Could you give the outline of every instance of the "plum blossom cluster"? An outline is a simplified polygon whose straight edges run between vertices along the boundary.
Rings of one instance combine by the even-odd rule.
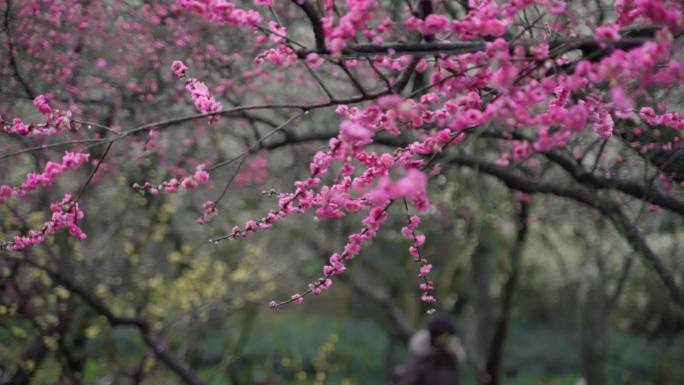
[[[566,13],[566,1],[558,0],[520,0],[504,2],[498,2],[490,0],[482,1],[469,1],[470,10],[462,19],[454,20],[445,15],[434,13],[429,15],[424,19],[413,16],[406,19],[403,24],[406,29],[413,31],[418,31],[427,36],[433,36],[442,34],[446,36],[452,34],[460,40],[469,40],[479,37],[498,37],[503,36],[507,29],[512,24],[515,15],[526,8],[535,5],[544,7],[548,13],[557,16]]]
[[[45,95],[40,95],[33,99],[33,104],[38,111],[44,118],[44,122],[40,123],[25,123],[21,118],[15,117],[10,123],[6,124],[0,114],[0,129],[4,132],[21,136],[36,136],[36,137],[57,135],[68,130],[75,130],[78,128],[70,122],[71,114],[69,111],[64,111],[52,108],[48,103]]]
[[[431,293],[434,288],[434,282],[429,280],[428,276],[432,269],[432,266],[427,259],[421,256],[420,248],[425,242],[426,237],[422,234],[417,234],[415,231],[420,222],[420,218],[414,215],[409,217],[406,226],[402,227],[401,232],[404,237],[412,241],[412,244],[409,248],[409,253],[420,266],[418,275],[422,280],[418,287],[423,291],[421,298],[422,302],[432,303],[437,301]]]
[[[621,37],[619,31],[619,26],[616,24],[609,24],[611,25],[606,25],[598,27],[595,31],[596,35],[604,46],[608,45],[608,43],[618,41]]]
[[[15,251],[25,250],[43,242],[46,236],[54,234],[63,228],[67,228],[72,236],[81,241],[86,239],[86,235],[78,225],[78,222],[84,218],[84,214],[77,202],[73,200],[71,194],[65,194],[62,200],[51,204],[50,207],[52,214],[50,219],[44,223],[41,230],[31,230],[24,236],[16,236],[13,241],[5,242],[0,244],[0,248]]]
[[[506,30],[507,26],[511,24],[511,18],[497,19],[501,15],[505,15],[511,12],[502,13],[500,8],[495,2],[483,2],[482,6],[477,7],[467,14],[466,17],[460,20],[451,20],[444,15],[438,14],[433,14],[429,15],[423,20],[414,16],[409,18],[404,22],[404,26],[409,30],[417,30],[426,35],[435,35],[445,33],[452,33],[462,40],[469,40],[479,36],[502,36]]]
[[[666,25],[674,32],[678,32],[684,29],[684,16],[681,3],[673,0],[616,0],[613,7],[618,14],[618,25],[623,26],[632,24],[640,18],[643,18],[654,24],[662,24]]]
[[[320,151],[311,163],[310,169],[311,173],[310,178],[295,183],[296,188],[294,193],[282,193],[277,195],[278,199],[278,209],[269,211],[267,215],[257,220],[248,220],[242,228],[239,226],[234,226],[229,234],[220,238],[211,239],[213,243],[226,239],[246,238],[249,233],[254,233],[262,229],[270,229],[274,223],[293,214],[299,214],[304,212],[311,207],[311,200],[313,196],[312,188],[320,184],[320,176],[325,174],[332,161],[332,155],[339,146],[338,142],[331,142],[332,149],[326,152]]]
[[[219,112],[222,110],[222,106],[211,94],[207,85],[195,78],[187,77],[186,79],[186,74],[188,67],[182,62],[177,60],[172,63],[171,68],[172,72],[179,78],[185,78],[185,88],[190,94],[198,111],[205,113]],[[219,114],[214,114],[209,116],[209,122],[217,122],[221,119]]]
[[[345,211],[354,212],[364,208],[369,210],[362,222],[362,230],[349,235],[341,253],[334,253],[329,257],[328,264],[324,265],[322,271],[324,276],[309,284],[309,290],[302,294],[296,293],[288,300],[280,303],[271,301],[271,307],[276,307],[286,303],[302,303],[305,295],[309,294],[318,295],[332,285],[332,277],[344,273],[347,269],[346,264],[360,253],[365,243],[376,237],[381,225],[388,219],[388,207],[397,199],[411,197],[422,197],[416,207],[421,210],[425,210],[426,177],[423,173],[412,168],[406,175],[395,183],[382,182],[359,200],[348,197],[349,188],[356,182],[364,184],[370,183],[366,174],[366,180],[356,179],[346,176],[344,182],[330,187],[324,185],[313,201],[313,206],[317,206],[316,215],[320,218],[327,218],[345,216]],[[427,279],[432,267],[426,259],[419,256],[418,247],[425,242],[425,235],[415,235],[413,231],[419,222],[418,216],[412,216],[408,225],[410,229],[414,242],[409,251],[421,264],[419,276],[425,281],[419,287],[425,292],[421,298],[425,303],[432,303],[436,301],[430,293],[434,286],[432,282]],[[330,191],[339,191],[332,200]]]
[[[226,238],[242,238],[261,229],[271,228],[274,222],[292,214],[314,209],[315,214],[319,219],[339,218],[358,211],[367,211],[361,231],[349,235],[342,252],[332,254],[327,265],[323,267],[323,277],[310,284],[309,290],[301,294],[295,294],[287,301],[271,304],[275,307],[285,303],[301,303],[306,294],[317,295],[330,285],[332,277],[346,271],[346,263],[360,253],[365,243],[376,236],[380,226],[388,217],[387,208],[397,199],[409,199],[417,210],[424,211],[430,206],[427,197],[427,175],[420,169],[425,165],[423,160],[414,158],[421,152],[427,154],[441,150],[458,136],[447,129],[428,136],[421,141],[416,142],[405,148],[399,148],[392,154],[380,154],[364,151],[364,147],[371,143],[374,133],[388,121],[387,115],[395,116],[396,112],[392,107],[402,104],[401,99],[392,104],[386,100],[384,104],[388,109],[384,111],[377,106],[371,106],[362,111],[357,108],[339,107],[338,112],[350,119],[341,123],[339,136],[331,140],[327,151],[318,151],[310,164],[311,178],[294,183],[296,187],[295,193],[279,195],[280,210],[270,212],[268,216],[259,220],[249,220],[243,228],[236,226]],[[428,303],[436,302],[430,292],[434,284],[426,279],[432,267],[425,257],[416,260],[421,263],[419,278],[425,280],[420,286],[424,293],[422,300]],[[331,186],[321,185],[321,178],[327,174],[334,160],[341,162],[340,174]],[[410,253],[415,256],[425,240],[424,235],[416,235]],[[466,113],[464,123],[455,125],[459,129],[472,126],[479,120]],[[404,170],[403,176],[393,179],[390,174],[395,170]],[[366,170],[355,176],[356,164],[366,166]],[[418,221],[415,216],[410,223],[411,232],[417,227]]]
[[[650,125],[655,126],[661,125],[679,130],[684,130],[684,120],[680,116],[678,112],[668,112],[661,115],[657,115],[655,111],[652,107],[642,107],[639,112],[639,116],[646,122]]]
[[[283,44],[278,46],[279,47],[269,49],[259,55],[255,59],[255,63],[259,65],[266,61],[276,66],[282,67],[286,67],[293,64],[297,62],[298,58],[295,52],[288,46]]]
[[[336,24],[336,16],[333,11],[332,2],[327,2],[326,6],[327,16],[322,18],[324,32],[327,39],[327,47],[335,54],[339,54],[345,46],[348,41],[354,38],[359,30],[363,29],[372,18],[378,6],[375,0],[349,0],[347,3],[348,9],[346,14],[342,15]]]
[[[0,203],[1,203],[13,197],[24,197],[30,192],[35,190],[39,187],[49,187],[62,175],[65,170],[76,170],[89,160],[89,154],[83,153],[66,152],[63,156],[61,163],[48,161],[42,173],[35,173],[31,172],[26,175],[26,180],[18,187],[14,187],[6,184],[0,185]]]
[[[261,229],[269,229],[276,222],[292,214],[300,214],[312,208],[319,219],[339,218],[364,209],[369,210],[400,198],[409,198],[418,210],[425,211],[429,205],[426,191],[428,178],[418,168],[423,164],[422,160],[412,158],[419,152],[429,147],[431,152],[439,148],[439,143],[445,144],[454,138],[442,132],[427,137],[422,141],[413,143],[407,148],[399,148],[392,154],[380,154],[362,151],[363,147],[371,143],[374,132],[384,115],[376,106],[370,106],[365,112],[356,114],[353,120],[347,120],[341,123],[339,137],[331,139],[328,151],[318,151],[309,165],[311,173],[310,178],[295,182],[295,191],[291,193],[282,193],[277,196],[279,209],[270,211],[268,215],[258,220],[248,220],[244,227],[235,226],[228,235],[222,238],[242,238]],[[329,186],[321,185],[321,178],[327,174],[334,160],[341,162],[341,171],[336,183]],[[390,178],[390,171],[396,166],[405,170],[405,174],[395,182]],[[354,177],[356,168],[354,161],[368,168],[364,172]],[[355,107],[348,110],[358,112]],[[320,187],[318,193],[313,189]],[[339,111],[347,111],[346,107]]]
[[[219,23],[247,27],[255,27],[259,25],[263,19],[260,13],[254,10],[237,8],[235,4],[231,2],[223,0],[178,0],[177,3],[181,8],[200,15],[214,22]],[[258,5],[270,5],[272,1],[261,0],[257,0]]]
[[[177,178],[172,178],[167,181],[163,181],[155,186],[149,182],[144,182],[143,184],[135,183],[131,186],[134,190],[142,192],[148,192],[152,195],[157,195],[161,192],[168,193],[175,193],[195,189],[202,185],[208,184],[210,179],[209,173],[205,169],[204,165],[198,165],[193,174]]]
[[[383,204],[402,198],[409,198],[418,211],[425,211],[429,206],[429,201],[426,196],[427,186],[427,177],[425,173],[417,169],[409,169],[403,177],[394,182],[387,176],[380,177],[377,186],[365,195],[365,200],[377,206]]]
[[[684,72],[680,64],[673,58],[672,34],[665,30],[657,32],[655,40],[628,51],[618,49],[595,64],[585,60],[576,63],[573,73],[545,77],[543,81],[531,80],[519,86],[512,92],[490,103],[486,108],[495,113],[496,120],[517,128],[534,127],[536,137],[531,144],[533,151],[547,152],[553,149],[566,146],[573,137],[582,133],[587,125],[591,124],[596,135],[606,140],[614,134],[616,119],[633,120],[636,102],[630,94],[631,89],[653,86],[671,86],[684,80]],[[666,113],[659,120],[651,107],[645,107],[639,116],[650,124],[660,122],[673,128],[679,127],[678,114]],[[504,153],[499,162],[505,165],[512,159],[523,159],[531,154],[528,144],[513,142],[514,154]],[[516,74],[521,72],[513,63],[507,63],[510,58],[506,52],[501,51],[495,57],[501,60],[502,69],[492,75],[494,81],[498,73],[506,71]],[[608,83],[608,89],[605,93],[595,86]],[[618,84],[614,79],[627,79]],[[504,42],[495,41],[492,47]],[[546,102],[546,109],[539,108]]]
[[[266,42],[267,39],[274,43],[282,43],[286,40],[287,28],[272,20],[268,22],[267,27],[262,26],[263,21],[263,17],[257,10],[238,8],[234,3],[223,0],[177,0],[177,4],[182,8],[217,23],[249,28],[250,30],[258,29],[265,33],[256,37],[256,42],[260,44]],[[278,66],[289,65],[296,62],[296,54],[293,59],[291,48],[288,53],[288,47],[283,45],[265,52],[257,57],[257,64],[259,64],[265,59]],[[259,6],[272,6],[272,0],[256,0],[254,3]]]
[[[269,21],[268,26],[271,32],[268,37],[271,42],[276,43],[282,43],[285,41],[287,33],[287,28],[281,25],[274,21]],[[258,41],[261,42],[265,41],[266,36],[259,36]]]

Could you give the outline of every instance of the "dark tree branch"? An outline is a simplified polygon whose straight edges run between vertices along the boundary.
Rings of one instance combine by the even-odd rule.
[[[501,308],[498,316],[495,322],[495,331],[490,346],[486,366],[489,381],[487,385],[497,385],[499,384],[504,345],[508,333],[513,302],[514,293],[517,285],[523,251],[528,232],[529,208],[529,204],[525,202],[521,202],[519,211],[517,217],[517,223],[518,229],[516,238],[510,253],[510,258],[511,270],[502,290]]]
[[[11,35],[10,22],[11,0],[6,0],[6,8],[4,18],[4,28],[7,35],[7,40],[9,61],[16,79],[20,84],[24,90],[26,94],[30,99],[34,99],[36,95],[35,94],[24,77],[21,74],[19,70],[19,66],[16,59],[15,50]]]
[[[402,92],[402,91],[408,84],[419,62],[420,57],[414,57],[407,67],[398,78],[392,87],[392,91],[397,94]]]
[[[316,52],[328,52],[325,42],[325,36],[320,16],[317,11],[313,4],[306,0],[294,0],[293,2],[305,13],[311,24],[314,35],[316,47]],[[302,57],[305,58],[306,56]]]
[[[677,283],[676,279],[662,261],[660,257],[651,249],[640,233],[638,229],[629,219],[619,205],[613,201],[602,200],[599,207],[600,211],[611,220],[614,226],[623,236],[634,250],[642,254],[648,264],[654,269],[668,289],[674,301],[684,310],[684,293]]]
[[[626,282],[632,267],[634,259],[633,256],[633,252],[629,252],[631,253],[625,257],[625,261],[623,265],[622,272],[618,278],[614,292],[610,295],[607,301],[606,306],[608,312],[612,312],[615,308],[618,302],[619,298],[623,291]]]
[[[571,186],[565,186],[537,181],[531,178],[517,175],[509,169],[474,158],[461,155],[457,155],[449,159],[451,163],[457,164],[473,168],[498,178],[509,188],[531,194],[544,193],[572,199],[598,210],[612,222],[614,226],[635,251],[639,252],[644,258],[647,264],[653,268],[668,290],[673,300],[684,310],[684,293],[677,283],[670,270],[665,266],[660,257],[653,252],[636,227],[624,213],[618,204],[612,200],[601,197],[587,189]]]
[[[598,189],[614,189],[636,198],[644,200],[675,212],[684,216],[684,202],[663,193],[657,189],[640,183],[616,178],[609,178],[595,175],[585,169],[578,163],[556,151],[551,151],[543,154],[549,159],[560,166],[572,176],[576,181],[588,186]]]
[[[431,55],[442,53],[449,54],[458,54],[478,52],[486,49],[487,42],[481,41],[466,42],[461,41],[457,42],[394,42],[382,44],[373,44],[369,43],[359,44],[351,44],[342,49],[341,54],[347,56],[358,56],[394,53],[400,54]],[[652,41],[654,32],[660,27],[647,26],[637,29],[623,30],[623,38],[609,47],[604,48],[599,41],[592,37],[585,37],[555,41],[550,44],[550,53],[553,58],[573,50],[581,50],[586,58],[590,56],[594,60],[598,59],[615,49],[628,49],[637,47],[646,42]],[[295,51],[299,58],[305,58],[309,53],[330,54],[328,50],[315,50],[301,50]],[[540,41],[525,41],[514,44],[529,48],[540,43]]]
[[[611,178],[600,176],[588,171],[580,164],[575,160],[555,150],[542,153],[548,159],[557,164],[563,169],[574,179],[581,184],[597,189],[612,189],[623,193],[638,199],[643,200],[667,209],[684,216],[684,202],[653,187],[638,182],[616,178]],[[517,132],[512,133],[513,138],[523,140],[530,142],[531,139]],[[488,131],[486,135],[492,137],[503,138],[500,132]]]

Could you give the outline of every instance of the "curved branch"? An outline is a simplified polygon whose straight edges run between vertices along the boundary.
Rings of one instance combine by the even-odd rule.
[[[504,346],[508,333],[513,303],[513,296],[517,285],[520,269],[521,260],[528,232],[529,206],[528,202],[521,202],[521,206],[517,216],[517,224],[518,228],[516,238],[510,253],[511,270],[502,290],[501,309],[496,321],[495,331],[491,341],[490,347],[486,364],[487,372],[489,378],[488,385],[499,385]]]
[[[24,77],[20,73],[14,50],[14,46],[11,35],[10,24],[10,20],[11,0],[7,0],[6,5],[6,9],[4,17],[4,28],[6,32],[7,36],[8,53],[10,64],[14,73],[15,77],[20,84],[24,90],[27,96],[31,99],[35,99],[35,94]]]
[[[552,151],[545,154],[546,157],[563,168],[577,181],[583,184],[599,189],[613,189],[622,192],[635,198],[642,199],[648,202],[670,210],[684,216],[684,202],[664,193],[657,189],[651,186],[645,186],[639,183],[621,179],[598,176],[589,172],[575,162],[555,151]]]
[[[359,56],[394,53],[398,54],[431,55],[440,53],[453,54],[473,53],[486,50],[487,42],[479,41],[471,42],[458,41],[460,42],[393,42],[381,44],[364,43],[360,44],[351,44],[342,49],[341,53],[346,56]],[[615,49],[628,49],[636,47],[654,39],[646,33],[653,33],[656,27],[648,26],[638,30],[630,30],[638,36],[625,36],[610,47],[603,47],[599,41],[593,37],[586,37],[556,41],[550,44],[550,53],[553,58],[576,49],[583,51],[583,56],[587,57],[591,56],[592,60],[598,59]],[[327,50],[322,51],[315,50],[301,50],[295,51],[299,58],[305,58],[309,53],[328,54]],[[543,42],[541,41],[526,41],[514,44],[529,48]]]
[[[588,190],[572,186],[562,186],[538,181],[531,178],[517,175],[511,172],[511,170],[482,160],[461,155],[450,158],[451,163],[457,164],[473,168],[498,178],[509,188],[531,194],[544,193],[572,199],[600,211],[606,218],[610,219],[617,231],[621,234],[634,250],[640,253],[646,261],[655,271],[668,290],[670,295],[680,308],[684,310],[684,291],[679,287],[675,278],[662,261],[660,257],[653,251],[642,236],[637,228],[627,217],[617,203],[612,200],[600,197]]]
[[[667,209],[680,215],[684,216],[684,201],[664,193],[660,190],[652,186],[646,186],[638,182],[622,179],[605,177],[591,173],[575,160],[555,150],[544,152],[543,154],[546,158],[558,165],[568,173],[573,179],[582,184],[597,189],[612,189],[623,193],[638,199],[643,200]],[[533,140],[518,132],[511,132],[512,138],[530,142]],[[501,139],[506,139],[501,133],[493,131],[489,131],[485,134],[490,137]]]
[[[325,36],[323,27],[320,16],[314,6],[306,0],[292,0],[296,5],[301,8],[306,15],[310,22],[313,30],[316,46],[316,52],[329,53],[326,47],[325,40]],[[306,56],[302,57],[305,58]]]

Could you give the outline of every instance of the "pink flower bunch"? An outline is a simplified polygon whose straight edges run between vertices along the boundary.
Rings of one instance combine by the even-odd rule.
[[[393,182],[387,177],[381,178],[377,186],[364,196],[366,201],[375,206],[386,204],[391,201],[402,198],[409,198],[419,211],[425,211],[429,206],[429,201],[427,198],[427,177],[425,173],[416,169],[409,169],[404,176],[395,182]]]
[[[71,112],[68,111],[54,110],[48,105],[47,98],[43,95],[39,95],[34,99],[33,103],[36,108],[44,117],[44,122],[40,123],[31,123],[27,124],[17,117],[13,119],[11,124],[5,124],[1,115],[0,118],[0,130],[5,132],[22,136],[51,136],[60,134],[67,130],[76,130],[76,127],[70,123]]]
[[[492,36],[497,37],[501,36],[505,33],[507,26],[511,24],[511,18],[506,16],[516,12],[507,11],[503,8],[492,1],[482,1],[474,5],[468,14],[463,18],[458,20],[452,20],[444,15],[438,14],[429,14],[424,21],[414,16],[410,17],[404,22],[404,26],[409,30],[416,30],[425,35],[435,35],[441,33],[452,33],[462,40],[469,40],[479,36]],[[500,19],[503,14],[504,18]]]
[[[525,141],[513,141],[513,160],[522,160],[526,159],[530,157],[533,149],[529,142]]]
[[[374,154],[359,153],[355,159],[368,165],[375,165],[361,175],[353,179],[347,176],[332,186],[323,186],[319,192],[315,193],[312,188],[320,184],[320,176],[326,174],[331,163],[335,159],[345,159],[349,144],[334,138],[331,142],[331,149],[327,152],[318,152],[309,166],[313,175],[309,179],[295,183],[296,189],[293,194],[279,194],[279,210],[270,212],[267,216],[259,220],[249,220],[242,229],[236,225],[227,237],[231,238],[246,237],[248,233],[270,228],[273,223],[288,216],[293,213],[301,213],[310,208],[316,207],[316,215],[322,219],[346,216],[346,212],[356,212],[364,207],[370,208],[386,202],[388,197],[394,199],[401,197],[409,197],[419,210],[424,210],[428,207],[429,202],[426,197],[426,176],[418,170],[411,170],[390,189],[384,190],[380,189],[374,193],[360,198],[352,198],[351,193],[352,186],[356,191],[362,191],[366,186],[370,185],[375,178],[386,174],[389,168],[398,161],[391,155],[387,153],[380,157]],[[403,150],[401,157],[406,167],[415,167],[420,164],[406,159],[411,156],[409,152]],[[348,173],[353,171],[353,166],[345,162],[342,171]],[[380,191],[389,191],[389,195],[385,195]],[[378,197],[377,202],[368,197]]]
[[[642,107],[639,112],[641,119],[650,125],[656,126],[658,125],[662,125],[679,130],[684,130],[684,120],[680,116],[679,112],[668,112],[661,115],[657,115],[655,111],[652,107]]]
[[[340,130],[339,138],[345,145],[354,147],[355,146],[362,147],[369,144],[373,141],[373,136],[374,134],[373,130],[361,124],[349,120],[345,120],[340,125],[339,132]]]
[[[318,281],[319,282],[309,284],[309,288],[314,296],[319,296],[322,292],[322,291],[331,287],[332,285],[332,280],[328,278],[323,278]],[[299,303],[301,304],[303,300],[300,295]]]
[[[283,43],[287,34],[287,28],[281,25],[274,21],[269,21],[268,25],[270,30],[274,32],[269,35],[269,40],[274,43]]]
[[[16,236],[13,241],[5,243],[3,246],[13,251],[21,251],[32,247],[44,241],[45,237],[49,235],[54,234],[62,228],[68,228],[70,233],[78,240],[82,240],[86,239],[86,235],[76,223],[84,218],[84,214],[77,202],[72,200],[71,194],[66,194],[60,203],[52,203],[50,206],[52,213],[51,219],[44,223],[42,230],[38,231],[34,230],[29,231],[27,235],[23,236]]]
[[[47,116],[53,113],[52,108],[48,105],[46,97],[44,95],[40,95],[36,97],[35,96],[33,103],[37,110],[42,114],[46,116]]]
[[[188,68],[182,61],[176,60],[172,62],[171,67],[172,72],[177,76],[177,77],[182,78],[186,75]]]
[[[377,8],[377,4],[375,0],[347,0],[348,9],[346,14],[339,18],[339,23],[335,25],[335,16],[332,12],[327,16],[322,19],[325,35],[328,40],[328,48],[335,54],[339,54],[346,45],[347,42],[355,37],[359,31],[363,29],[366,25],[374,16],[374,12]]]
[[[316,283],[310,284],[310,291],[316,295],[320,294],[320,291],[316,292],[315,289],[320,288],[321,283],[325,283],[324,289],[328,287],[332,284],[331,278],[332,276],[341,274],[346,271],[346,262],[351,260],[360,253],[365,242],[376,237],[378,229],[386,220],[388,216],[386,211],[387,206],[382,207],[376,207],[372,208],[362,222],[363,224],[363,229],[356,233],[349,234],[347,242],[344,247],[344,251],[340,254],[334,252],[329,258],[329,264],[324,265],[322,270],[324,277],[319,279]]]
[[[671,58],[672,47],[671,36],[660,31],[655,42],[649,42],[629,51],[616,50],[597,63],[582,61],[577,64],[575,72],[569,75],[552,76],[545,78],[543,82],[531,81],[520,86],[515,92],[499,98],[488,106],[495,119],[520,127],[537,127],[533,150],[543,152],[566,145],[572,136],[582,132],[588,122],[592,123],[595,133],[600,137],[606,139],[612,136],[615,126],[614,118],[631,119],[634,102],[630,96],[630,89],[652,83],[671,84],[684,80],[684,72],[679,64]],[[617,78],[628,79],[620,84],[612,85],[607,93],[591,93],[576,101],[574,106],[569,106],[571,97],[576,90],[584,89],[593,84],[597,85]],[[552,97],[545,112],[532,114],[536,105]],[[677,114],[669,114],[665,120],[674,128],[681,127]],[[500,164],[508,164],[513,155],[504,153],[500,160]],[[654,117],[648,112],[641,117],[648,121],[655,122]],[[513,66],[504,61],[502,69]]]
[[[629,79],[632,84],[643,85],[636,82],[640,80],[647,85],[663,71],[667,71],[674,77],[670,81],[675,82],[682,79],[683,74],[678,63],[671,57],[672,49],[672,35],[663,30],[657,33],[656,41],[646,43],[630,51],[616,50],[596,64],[585,61],[578,63],[574,75],[579,83],[580,78],[588,79],[592,84],[599,84],[604,81],[619,78]],[[663,69],[655,72],[656,66]]]
[[[530,48],[530,52],[533,56],[535,58],[539,60],[543,60],[548,58],[549,56],[549,44],[547,43],[542,43],[535,45]]]
[[[177,0],[177,4],[182,8],[194,13],[198,14],[210,20],[218,23],[227,24],[238,26],[251,27],[255,27],[259,25],[263,19],[260,13],[254,10],[245,10],[237,8],[234,4],[228,1],[220,0]],[[262,0],[260,5],[269,5],[270,1]]]
[[[274,223],[289,216],[289,215],[303,213],[307,209],[311,207],[314,196],[312,188],[320,184],[320,177],[326,174],[330,165],[335,157],[339,157],[341,145],[340,141],[336,139],[331,139],[330,144],[330,149],[325,152],[321,151],[317,152],[310,164],[311,175],[308,179],[295,182],[295,193],[284,193],[278,195],[278,210],[272,210],[265,216],[257,220],[248,220],[242,229],[240,226],[234,226],[228,235],[214,240],[215,241],[226,238],[233,239],[240,238],[244,238],[251,232],[256,232],[261,229],[270,229]]]
[[[604,25],[599,27],[595,29],[596,36],[601,42],[606,43],[614,42],[620,40],[621,37],[619,33],[619,29],[618,25],[614,24]]]
[[[573,135],[582,131],[587,124],[589,112],[588,108],[583,101],[576,105],[568,108],[564,105],[565,92],[561,91],[557,98],[549,103],[551,107],[545,112],[534,117],[528,121],[540,126],[537,133],[537,139],[533,144],[534,150],[540,152],[547,152],[554,148],[565,146]],[[600,132],[604,135],[612,133],[612,129],[605,127],[601,129],[595,127],[597,133]],[[605,125],[610,123],[601,115],[596,115],[595,121],[602,121]],[[527,152],[528,148],[517,148],[515,151]],[[522,159],[519,154],[513,158]]]
[[[315,195],[311,201],[312,206],[317,207],[315,214],[318,218],[322,219],[337,218],[346,216],[348,212],[357,212],[362,208],[365,202],[361,199],[353,199],[350,194],[352,179],[348,176],[344,178],[342,183],[338,183],[331,186],[322,186],[319,193]]]
[[[282,194],[279,200],[280,210],[276,212],[271,211],[267,217],[259,221],[248,220],[243,230],[237,226],[231,231],[230,238],[245,237],[249,233],[272,227],[273,222],[281,219],[295,212],[299,213],[316,206],[316,215],[321,218],[339,217],[365,208],[369,212],[363,220],[363,230],[349,235],[342,254],[335,253],[330,256],[329,261],[323,268],[324,277],[310,284],[307,292],[293,295],[289,300],[281,303],[272,302],[270,306],[275,307],[285,303],[302,303],[304,295],[311,294],[317,295],[332,283],[331,277],[346,272],[346,262],[360,253],[365,242],[375,237],[380,226],[388,217],[387,209],[392,200],[404,197],[410,198],[418,210],[425,210],[429,205],[426,192],[427,176],[416,168],[421,166],[423,161],[411,158],[417,154],[407,149],[398,149],[394,155],[361,152],[361,147],[340,139],[346,133],[341,132],[339,137],[330,141],[330,150],[326,152],[318,152],[311,163],[312,179],[295,183],[297,189],[294,194]],[[333,160],[341,160],[343,164],[341,173],[346,175],[331,186],[322,186],[317,194],[311,188],[320,185],[320,179],[328,170]],[[421,264],[420,276],[425,281],[419,286],[425,291],[422,300],[429,303],[434,302],[434,298],[429,292],[434,285],[426,279],[432,267],[424,258],[418,258]],[[362,123],[369,124],[377,114],[358,111],[346,111],[347,116],[353,118],[356,124]],[[355,160],[367,166],[367,170],[355,178],[350,177],[353,170],[347,154],[351,150]],[[388,170],[395,165],[400,165],[406,169],[406,174],[396,182],[391,182],[387,177]],[[380,183],[368,192],[360,199],[351,197],[350,190],[361,191],[377,179]],[[410,253],[418,254],[418,247],[424,243],[425,239],[424,235],[417,235]],[[412,231],[417,224],[417,219],[413,219],[411,223]],[[290,206],[295,200],[299,204],[294,207]]]
[[[316,69],[320,67],[324,63],[324,59],[322,57],[315,53],[309,53],[306,57],[306,62],[312,69]]]
[[[190,94],[197,110],[203,113],[219,112],[222,111],[222,106],[211,94],[206,84],[194,78],[188,77],[185,81],[185,88]],[[188,68],[183,62],[176,60],[172,63],[171,68],[172,72],[179,78],[185,78]],[[214,114],[209,117],[209,122],[217,122],[220,118],[220,114]]]
[[[52,185],[62,174],[64,170],[76,170],[89,160],[89,154],[85,153],[66,152],[63,157],[61,163],[57,163],[48,161],[42,173],[28,173],[25,180],[20,187],[13,187],[9,185],[0,185],[0,203],[14,196],[22,197],[32,191],[36,190],[39,186],[48,187]]]
[[[610,113],[606,113],[600,114],[600,116],[594,124],[594,130],[597,135],[603,139],[607,139],[611,137],[613,133],[614,125],[614,121]]]
[[[299,214],[304,212],[311,207],[314,194],[311,188],[320,183],[320,179],[313,177],[306,180],[295,182],[297,188],[294,193],[286,193],[278,195],[278,210],[270,210],[266,216],[256,220],[251,219],[246,222],[243,228],[239,226],[234,226],[228,235],[219,239],[228,238],[232,239],[239,238],[245,238],[250,233],[255,233],[262,229],[270,229],[274,223],[287,217],[293,214]]]
[[[194,78],[186,79],[185,88],[190,94],[198,111],[205,113],[215,112],[219,112],[222,110],[222,106],[211,94],[206,84]],[[220,118],[220,114],[216,114],[209,117],[210,122],[217,122]]]
[[[195,189],[202,185],[208,184],[210,179],[209,173],[205,170],[203,165],[199,165],[193,174],[179,178],[172,178],[167,181],[163,181],[159,184],[155,186],[149,182],[144,182],[142,185],[138,183],[133,183],[132,188],[138,191],[147,191],[153,195],[157,195],[161,192],[169,193],[173,193]]]
[[[208,86],[195,78],[185,78],[185,88],[189,93],[195,103],[195,107],[198,111],[206,113],[213,112],[220,112],[223,108],[219,102],[212,96]],[[181,79],[185,77],[188,68],[181,60],[174,60],[171,64],[171,71]],[[218,122],[222,115],[216,114],[209,117],[209,122]]]
[[[282,67],[286,67],[293,64],[297,62],[298,59],[296,54],[294,52],[289,46],[285,45],[279,45],[278,47],[269,49],[265,51],[259,55],[255,58],[255,63],[258,65],[262,64],[265,60],[276,66]]]
[[[502,20],[493,15],[488,12],[480,12],[478,13],[470,13],[464,19],[460,20],[452,21],[445,30],[452,32],[464,40],[468,40],[478,36],[491,36],[496,37],[503,36],[511,20],[506,19]],[[426,18],[425,28],[429,28]]]
[[[631,24],[640,17],[647,19],[650,23],[667,25],[673,32],[678,32],[684,29],[684,16],[681,2],[670,0],[616,0],[613,7],[618,14],[618,24],[622,26]]]
[[[407,225],[401,228],[401,234],[406,238],[412,241],[413,243],[409,248],[409,253],[420,266],[418,275],[422,280],[419,287],[423,292],[421,299],[423,302],[430,303],[436,302],[436,300],[430,292],[434,289],[434,283],[427,278],[432,269],[432,266],[427,259],[421,256],[420,252],[420,248],[425,242],[425,235],[420,234],[416,234],[415,230],[420,222],[420,218],[414,215],[413,216],[409,216]]]
[[[446,16],[438,14],[431,14],[426,17],[424,21],[419,20],[419,25],[418,27],[421,33],[425,35],[434,35],[438,33],[443,32],[447,29],[450,24],[449,20]]]
[[[371,239],[375,238],[380,227],[388,218],[387,205],[371,208],[363,221],[363,229],[359,232],[349,235],[342,254],[334,253],[329,257],[328,264],[324,265],[322,271],[324,276],[309,284],[309,290],[302,294],[296,293],[287,301],[280,303],[272,301],[270,305],[274,308],[285,303],[292,303],[301,304],[306,294],[320,295],[322,291],[332,286],[332,277],[344,273],[347,268],[345,264],[361,252],[364,243]],[[427,303],[432,303],[436,301],[430,293],[434,288],[433,282],[426,279],[433,266],[424,258],[420,257],[418,249],[425,241],[425,235],[415,235],[414,230],[420,221],[418,217],[410,216],[408,225],[402,229],[402,234],[410,236],[414,242],[409,251],[421,265],[419,275],[424,281],[418,286],[424,291],[421,300]]]

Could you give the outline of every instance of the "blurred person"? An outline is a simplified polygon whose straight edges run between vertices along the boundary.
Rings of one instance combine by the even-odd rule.
[[[421,329],[412,336],[408,346],[411,357],[402,365],[395,369],[393,379],[393,384],[398,385],[459,385],[460,381],[459,367],[465,358],[465,352],[459,338],[456,333],[456,328],[446,315],[437,315],[428,322],[427,329]]]

